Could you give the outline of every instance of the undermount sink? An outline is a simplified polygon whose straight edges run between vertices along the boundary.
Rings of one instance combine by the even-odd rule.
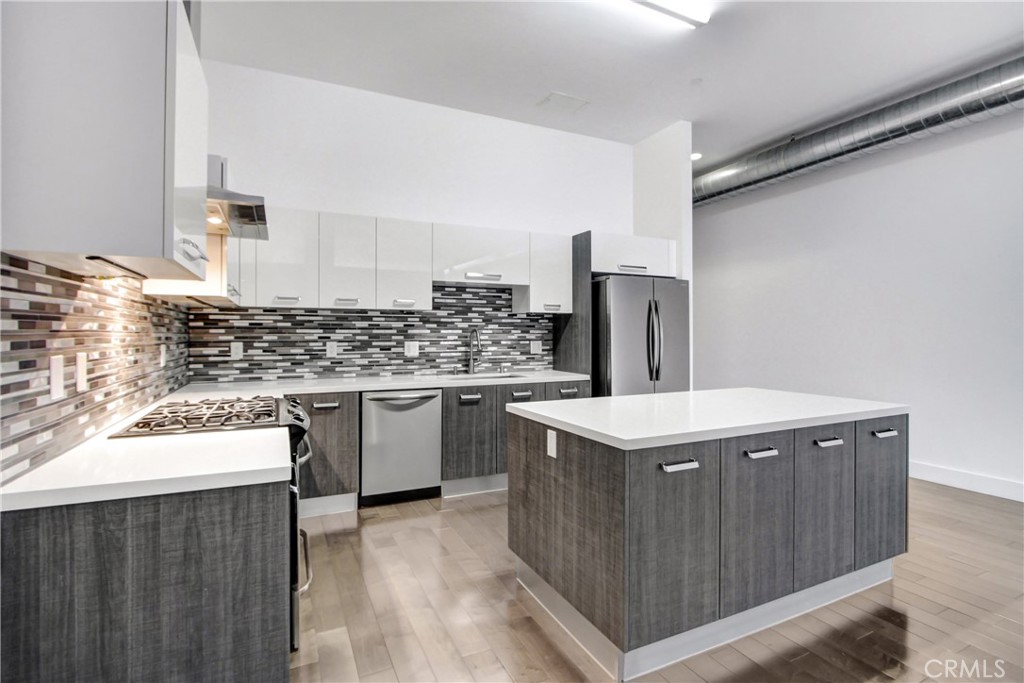
[[[454,375],[438,375],[438,378],[451,381],[460,381],[476,379],[502,379],[521,378],[527,375],[512,373],[503,373],[489,372],[487,373],[479,373],[469,374],[469,373]]]

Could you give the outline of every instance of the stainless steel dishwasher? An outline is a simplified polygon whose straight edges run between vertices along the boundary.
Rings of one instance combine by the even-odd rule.
[[[408,391],[364,392],[362,398],[361,481],[359,501],[361,506],[365,506],[440,495],[441,475],[441,389]]]

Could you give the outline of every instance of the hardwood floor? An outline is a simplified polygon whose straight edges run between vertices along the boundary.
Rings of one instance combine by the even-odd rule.
[[[291,681],[582,681],[587,679],[549,640],[525,608],[506,541],[506,494],[497,492],[449,500],[420,501],[302,520],[310,535],[314,577],[312,588],[302,599],[301,649],[292,656]],[[909,552],[897,559],[895,580],[640,678],[645,681],[717,682],[824,681],[998,681],[1024,683],[1024,597],[1022,504],[914,480],[910,484]]]

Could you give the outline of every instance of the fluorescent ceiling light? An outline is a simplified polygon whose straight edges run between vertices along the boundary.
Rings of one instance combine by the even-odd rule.
[[[695,152],[690,155],[691,162],[692,161],[696,161],[701,159],[703,155],[701,154],[703,153]]]
[[[698,0],[631,0],[637,4],[669,16],[678,20],[690,28],[696,28],[707,23],[710,19],[711,14],[709,4]]]

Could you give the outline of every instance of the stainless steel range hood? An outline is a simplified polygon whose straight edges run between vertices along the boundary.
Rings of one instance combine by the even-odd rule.
[[[246,239],[269,240],[269,234],[263,197],[238,193],[227,189],[227,159],[217,155],[208,155],[207,219],[209,232],[219,232]]]

